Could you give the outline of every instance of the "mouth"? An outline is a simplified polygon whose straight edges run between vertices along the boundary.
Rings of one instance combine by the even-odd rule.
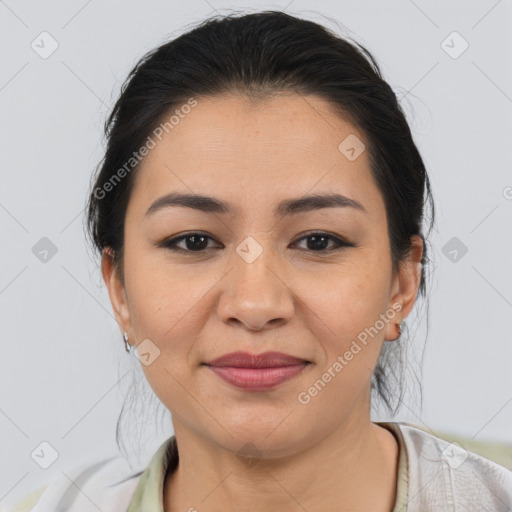
[[[207,363],[201,363],[226,382],[236,387],[246,390],[261,391],[270,389],[300,374],[306,367],[310,366],[312,362],[301,358],[278,352],[267,352],[255,355],[245,352],[235,352],[220,357]]]
[[[259,354],[251,354],[247,352],[238,351],[224,355],[207,363],[202,363],[209,366],[218,367],[256,368],[272,368],[290,366],[306,363],[310,363],[310,361],[283,353],[279,352],[266,352]]]

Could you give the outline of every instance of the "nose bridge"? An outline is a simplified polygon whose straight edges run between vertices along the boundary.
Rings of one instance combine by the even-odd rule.
[[[272,241],[270,237],[259,234],[248,236],[240,242],[236,248],[233,262],[235,286],[238,294],[250,301],[256,300],[263,304],[270,301],[275,302],[282,291],[282,282],[277,279],[274,268],[279,266],[275,256],[275,252],[271,246]]]
[[[271,237],[265,236],[252,235],[247,237],[240,242],[233,253],[232,270],[228,275],[227,286],[224,290],[219,302],[219,314],[225,322],[237,321],[252,329],[260,329],[270,324],[274,325],[278,319],[282,322],[290,319],[294,311],[294,305],[290,292],[283,279],[279,277],[279,263],[275,252],[271,246]]]

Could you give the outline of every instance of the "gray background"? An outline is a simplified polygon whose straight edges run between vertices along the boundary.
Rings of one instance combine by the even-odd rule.
[[[437,211],[437,229],[430,240],[434,248],[429,331],[424,358],[422,409],[414,392],[395,420],[412,422],[434,431],[449,431],[482,440],[512,441],[511,333],[512,304],[511,239],[512,200],[511,143],[512,83],[512,0],[449,1],[360,1],[224,2],[220,0],[158,1],[46,1],[0,0],[0,98],[1,150],[0,227],[2,235],[0,277],[0,318],[2,329],[0,368],[0,504],[8,506],[34,487],[56,477],[74,465],[116,454],[115,425],[129,382],[140,368],[137,360],[126,355],[94,257],[86,246],[82,227],[83,211],[91,173],[103,155],[102,125],[129,70],[145,52],[216,11],[279,9],[322,23],[362,42],[375,55],[387,80],[400,97],[432,179]],[[142,466],[171,431],[168,421],[161,430],[155,427],[154,413],[146,413],[147,423],[142,426]],[[54,446],[59,458],[46,470],[38,466],[30,455],[44,440]],[[425,321],[412,314],[408,320],[418,358],[427,337]],[[43,263],[33,252],[43,236],[51,240],[58,250]],[[39,35],[46,30],[59,46],[49,58],[41,58],[42,49],[51,50],[51,38]],[[459,56],[464,41],[451,35],[456,30],[470,46]]]

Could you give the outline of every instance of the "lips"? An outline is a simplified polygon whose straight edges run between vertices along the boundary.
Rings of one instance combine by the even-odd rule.
[[[229,384],[246,391],[264,391],[275,387],[301,373],[311,362],[303,359],[278,352],[267,352],[255,355],[245,352],[235,352],[223,356],[204,364],[216,375]]]
[[[208,366],[223,367],[252,368],[272,368],[290,366],[307,363],[309,363],[309,361],[283,353],[277,352],[266,352],[254,355],[246,352],[233,352],[206,363]]]

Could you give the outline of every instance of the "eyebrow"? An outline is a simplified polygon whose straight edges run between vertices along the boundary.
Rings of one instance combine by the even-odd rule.
[[[317,194],[303,197],[284,200],[277,205],[274,212],[278,216],[285,216],[328,208],[338,207],[355,209],[365,213],[368,213],[362,204],[357,200],[335,193],[324,195]],[[224,214],[231,213],[232,209],[229,203],[212,197],[198,194],[169,193],[161,197],[154,201],[145,213],[145,218],[164,208],[171,207],[184,207],[193,209],[208,213],[215,213]]]

